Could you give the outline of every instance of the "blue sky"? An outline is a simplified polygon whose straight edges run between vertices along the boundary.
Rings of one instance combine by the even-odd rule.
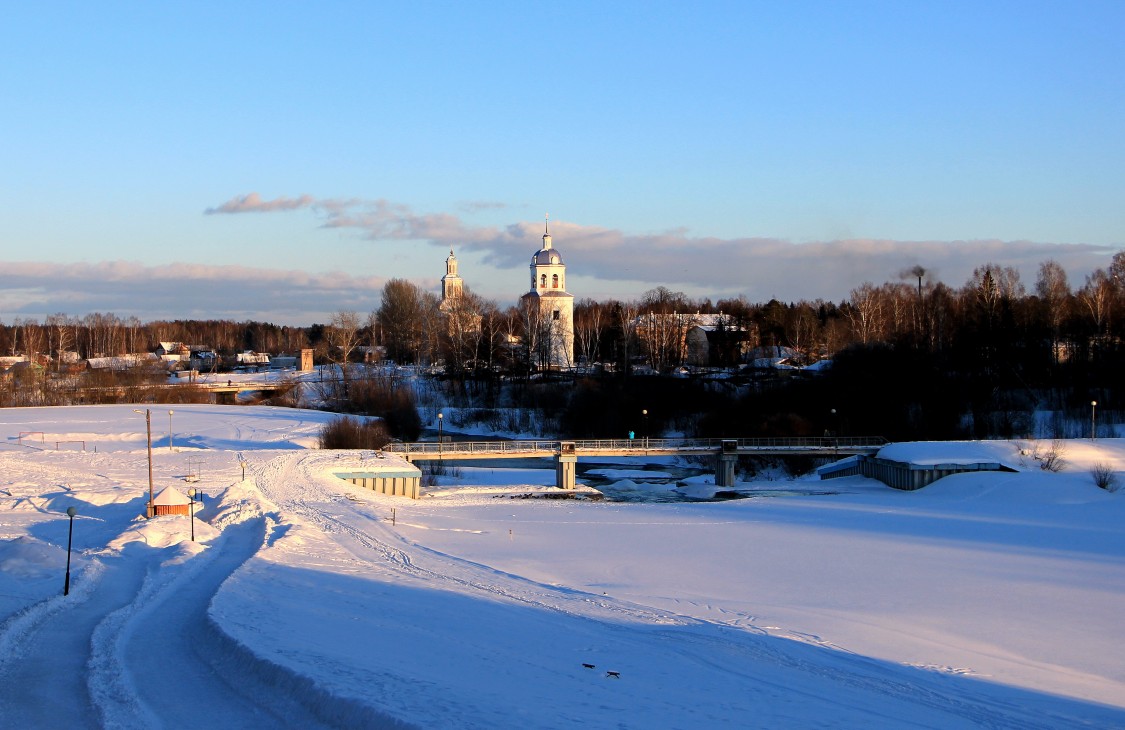
[[[1052,257],[1065,265],[1075,287],[1125,245],[1125,43],[1125,3],[659,3],[10,4],[0,35],[0,319],[105,311],[151,318],[221,317],[306,325],[340,309],[372,310],[386,278],[402,277],[436,288],[447,250],[454,245],[469,287],[506,305],[521,295],[546,211],[575,296],[632,298],[659,284],[712,299],[741,294],[751,300],[842,299],[862,282],[894,280],[901,270],[920,263],[954,287],[987,260],[1018,267],[1030,286],[1039,262]]]

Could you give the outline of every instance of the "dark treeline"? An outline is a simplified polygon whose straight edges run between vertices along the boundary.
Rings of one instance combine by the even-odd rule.
[[[0,323],[0,354],[11,355],[43,356],[57,361],[66,353],[75,353],[80,360],[154,351],[160,342],[176,342],[207,347],[223,353],[234,353],[247,350],[263,352],[294,352],[309,346],[309,328],[281,326],[262,322],[236,322],[224,320],[187,320],[142,322],[136,317],[122,318],[110,313],[92,313],[80,318],[60,313],[48,317],[42,322],[32,318],[17,318],[10,324]]]
[[[526,383],[514,389],[517,406],[549,401],[561,430],[577,435],[618,435],[624,429],[638,430],[633,417],[618,417],[654,400],[652,429],[672,427],[693,410],[707,413],[691,430],[747,434],[881,433],[896,438],[1011,436],[1030,432],[1033,410],[1079,414],[1093,399],[1110,412],[1123,408],[1115,384],[1125,360],[1125,254],[1119,253],[1075,287],[1057,261],[1044,261],[1029,286],[1013,268],[984,263],[959,287],[935,280],[917,266],[882,284],[862,283],[844,301],[750,302],[743,298],[712,301],[658,287],[631,301],[579,299],[574,309],[574,371],[565,377],[587,379],[560,397]],[[78,359],[151,351],[161,342],[180,342],[230,355],[243,350],[276,353],[312,348],[318,362],[350,363],[384,358],[403,364],[438,366],[446,378],[478,381],[530,375],[540,360],[535,349],[544,338],[531,314],[516,306],[503,308],[466,290],[463,298],[442,304],[436,295],[400,278],[386,284],[378,307],[366,315],[342,310],[325,323],[297,328],[258,322],[176,320],[147,322],[98,312],[78,318],[56,313],[42,322],[23,318],[0,326],[0,353],[30,356],[51,370]],[[628,377],[633,374],[684,373],[687,364],[693,374],[743,366],[741,387],[681,384],[656,387]],[[831,358],[835,364],[815,377],[746,374],[755,358],[781,354],[795,367]],[[706,354],[693,353],[690,332],[708,328]]]

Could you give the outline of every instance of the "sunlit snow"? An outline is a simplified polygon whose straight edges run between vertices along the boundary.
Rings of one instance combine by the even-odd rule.
[[[168,409],[151,408],[154,491],[199,489],[192,543],[188,516],[143,517],[149,490],[144,416],[128,405],[0,410],[0,727],[634,727],[1125,727],[1125,628],[1125,490],[1113,494],[1095,486],[1089,470],[1102,462],[1125,478],[1125,443],[1119,440],[1063,441],[1063,471],[1043,472],[1029,443],[892,444],[882,455],[919,464],[995,461],[1018,471],[957,474],[916,492],[901,492],[864,478],[738,485],[758,497],[733,501],[660,504],[511,498],[552,492],[553,467],[508,469],[459,465],[452,489],[416,501],[373,494],[335,476],[361,469],[371,452],[315,451],[316,433],[332,414],[265,407],[176,405],[169,425]],[[621,484],[664,475],[624,461],[597,471]],[[70,506],[76,507],[70,596],[62,596]]]

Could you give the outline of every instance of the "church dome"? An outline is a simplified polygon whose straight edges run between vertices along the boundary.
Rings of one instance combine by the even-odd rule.
[[[561,265],[564,263],[557,249],[551,248],[542,248],[532,258],[532,265]]]

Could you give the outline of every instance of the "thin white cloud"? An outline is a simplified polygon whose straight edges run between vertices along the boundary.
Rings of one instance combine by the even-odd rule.
[[[458,206],[461,211],[470,214],[487,210],[503,210],[511,207],[506,203],[495,201],[467,201]]]
[[[111,261],[107,262],[59,264],[44,262],[5,263],[0,269],[0,319],[9,320],[20,316],[40,318],[57,311],[79,316],[95,311],[112,312],[120,316],[136,316],[143,320],[192,318],[270,321],[279,324],[308,324],[327,321],[332,313],[346,308],[365,313],[376,307],[385,278],[356,276],[341,272],[308,273],[304,271],[182,263],[149,267],[135,262]]]
[[[582,289],[612,291],[620,284],[620,297],[628,298],[658,284],[684,290],[693,296],[714,298],[742,294],[752,300],[843,299],[852,289],[866,281],[878,283],[896,280],[902,270],[918,265],[939,273],[941,281],[956,288],[965,282],[975,267],[990,261],[1017,268],[1030,285],[1042,260],[1057,259],[1076,282],[1095,268],[1107,265],[1116,248],[1098,245],[989,240],[957,241],[905,241],[878,239],[848,239],[799,243],[768,237],[727,239],[691,236],[685,228],[638,236],[616,229],[552,220],[550,226],[554,241],[567,262],[571,292],[584,297]],[[502,227],[470,226],[453,213],[418,214],[409,206],[381,199],[364,200],[302,199],[259,200],[245,210],[291,210],[304,206],[317,212],[324,228],[355,230],[364,239],[386,242],[421,241],[474,254],[478,261],[494,269],[491,275],[480,271],[481,279],[500,280],[500,272],[520,271],[538,245],[544,228],[541,221],[512,223]],[[295,200],[305,201],[298,206],[284,207]],[[477,290],[487,294],[489,286],[478,286]],[[253,194],[232,199],[250,200]]]
[[[206,209],[204,214],[288,211],[311,207],[315,201],[312,196],[302,195],[297,198],[280,197],[269,201],[263,200],[257,192],[251,192],[246,195],[234,197],[218,206]]]

